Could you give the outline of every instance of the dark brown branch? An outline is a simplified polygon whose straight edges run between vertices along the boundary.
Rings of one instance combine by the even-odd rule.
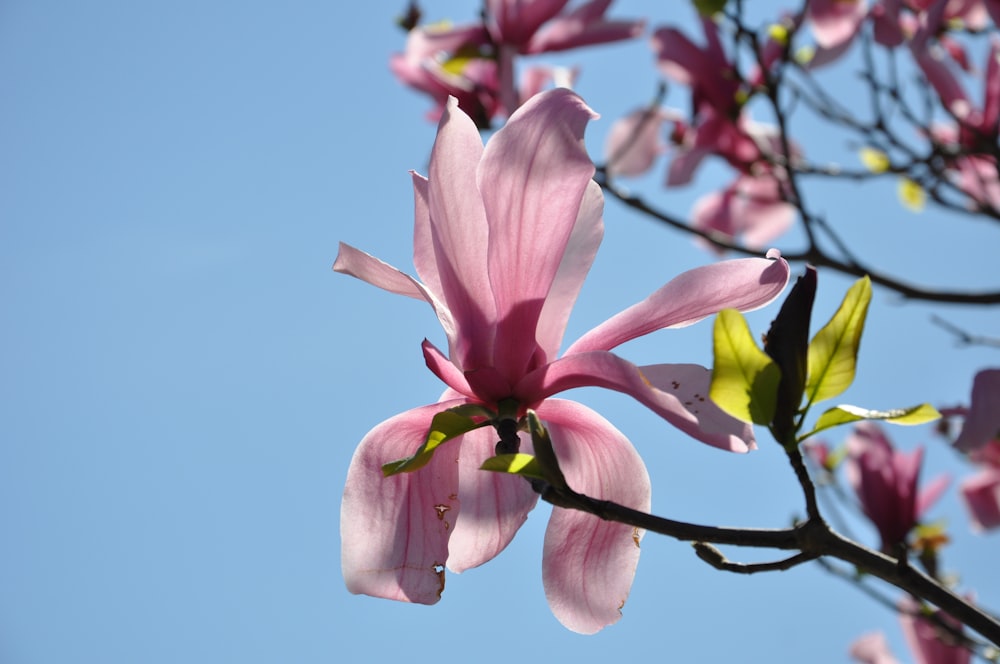
[[[777,561],[762,563],[740,563],[729,561],[716,547],[704,542],[695,542],[694,547],[698,557],[716,569],[742,574],[751,574],[763,572],[784,571],[804,563],[816,560],[817,556],[805,553],[796,554],[788,558]]]
[[[810,520],[789,529],[746,529],[705,526],[667,519],[631,509],[610,501],[599,500],[577,493],[568,487],[559,488],[548,485],[540,488],[542,499],[557,507],[584,511],[604,520],[622,523],[684,541],[689,541],[798,551],[807,556],[828,556],[852,564],[860,571],[874,576],[939,608],[995,644],[1000,645],[1000,621],[974,606],[927,575],[899,560],[867,548],[837,534],[822,520]]]

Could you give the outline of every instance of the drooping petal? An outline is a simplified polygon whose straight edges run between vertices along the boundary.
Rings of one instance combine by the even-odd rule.
[[[602,240],[604,227],[602,218],[604,201],[602,190],[596,182],[591,181],[586,188],[577,219],[564,251],[562,259],[540,314],[536,332],[536,341],[541,350],[545,353],[547,362],[557,356],[571,311]]]
[[[974,379],[970,401],[969,412],[964,423],[961,433],[955,442],[955,447],[964,452],[969,452],[982,448],[995,439],[1000,438],[1000,369],[986,369],[977,373]]]
[[[509,396],[511,392],[511,385],[493,367],[487,366],[473,371],[463,372],[448,359],[429,341],[425,340],[422,345],[426,366],[446,384],[452,389],[477,401],[488,403],[494,403]]]
[[[555,89],[541,93],[521,106],[489,142],[478,170],[477,177],[490,230],[488,263],[497,321],[493,363],[513,381],[524,373],[536,351],[535,332],[541,310],[562,260],[565,249],[578,217],[582,200],[594,173],[594,167],[583,146],[583,134],[587,121],[596,116],[574,92],[564,89]]]
[[[725,308],[735,308],[741,311],[748,311],[762,307],[775,299],[781,293],[788,281],[790,269],[785,259],[748,258],[725,261],[687,271],[669,282],[643,301],[619,313],[588,332],[566,350],[566,354],[597,350],[609,350],[627,341],[660,329],[690,325]]]
[[[745,452],[755,447],[751,427],[724,414],[706,398],[710,376],[708,370],[696,365],[659,365],[641,368],[609,352],[603,351],[569,354],[529,374],[515,387],[514,394],[523,404],[534,404],[554,394],[578,387],[600,387],[628,394],[676,427],[700,441],[719,448],[736,452]],[[651,378],[644,374],[648,369]]]
[[[436,273],[443,297],[457,325],[458,333],[451,355],[453,360],[465,370],[490,364],[495,315],[486,265],[489,231],[474,173],[483,154],[483,146],[478,130],[470,118],[458,110],[456,101],[450,100],[441,121],[430,160],[430,169],[426,190],[426,202],[428,213],[425,218],[420,209],[421,185],[418,178],[414,178],[415,191],[418,202],[415,235],[429,234],[429,238],[419,237],[415,243],[415,260],[421,273]]]
[[[494,455],[497,436],[493,428],[484,428],[466,434],[460,439],[461,451],[459,466],[459,497],[461,508],[458,518],[453,521],[454,527],[449,543],[448,568],[457,573],[480,565],[492,559],[508,545],[537,502],[538,496],[527,481],[517,476],[480,470],[481,463]],[[531,453],[530,442],[522,438],[522,452]]]
[[[546,532],[543,555],[543,581],[547,598],[554,614],[561,623],[573,631],[589,634],[617,621],[630,591],[639,556],[639,542],[643,533],[630,526],[603,520],[581,511],[553,508]],[[599,415],[578,403],[556,399],[546,401],[537,411],[549,430],[555,452],[568,483],[574,490],[598,499],[609,500],[634,509],[645,511],[650,509],[650,481],[643,462],[627,438]]]
[[[355,452],[349,468],[341,508],[342,572],[349,591],[385,598],[425,604],[437,603],[444,587],[444,565],[448,556],[448,540],[460,506],[456,498],[459,486],[458,457],[459,446],[453,441],[439,448],[427,465],[416,472],[383,477],[381,470],[383,464],[411,455],[422,444],[434,414],[465,401],[456,400],[426,406],[405,412],[381,423],[367,434]]]

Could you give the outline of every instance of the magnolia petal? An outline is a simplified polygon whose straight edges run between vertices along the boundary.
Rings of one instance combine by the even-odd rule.
[[[600,186],[592,180],[588,185],[581,203],[577,220],[566,246],[562,259],[540,314],[536,332],[536,341],[548,360],[557,356],[570,313],[595,257],[603,236],[604,227],[602,219],[604,200]]]
[[[454,572],[459,573],[487,562],[500,553],[510,542],[537,502],[538,496],[524,479],[518,476],[480,470],[481,463],[494,455],[497,436],[493,428],[485,428],[465,434],[460,440],[461,450],[458,467],[461,510],[454,522],[454,527],[449,544],[447,567]],[[531,452],[530,440],[522,436],[522,451]]]
[[[454,400],[413,409],[383,422],[369,432],[356,450],[349,467],[341,508],[342,571],[349,592],[424,604],[437,603],[444,588],[444,568],[448,555],[448,542],[452,525],[459,512],[458,446],[454,441],[438,449],[429,463],[417,472],[383,477],[381,469],[384,464],[410,455],[421,445],[434,414],[466,401]]]
[[[493,364],[511,380],[522,375],[536,352],[535,331],[541,310],[557,272],[580,211],[581,204],[594,172],[594,167],[583,146],[583,134],[587,121],[596,116],[574,92],[561,88],[540,93],[521,106],[489,142],[478,170],[477,179],[490,229],[488,262],[492,289],[496,304],[496,333]]]
[[[970,400],[969,411],[960,434],[954,444],[957,449],[967,453],[984,447],[993,440],[1000,438],[1000,369],[986,369],[977,373],[974,379]]]
[[[915,516],[918,520],[922,517],[924,513],[930,509],[945,492],[951,484],[951,478],[948,474],[943,474],[928,482],[921,487],[917,497]]]
[[[859,26],[867,14],[867,2],[863,0],[810,0],[807,7],[807,19],[811,21],[817,43],[823,48],[835,48],[842,47],[845,42],[849,43],[859,31]]]
[[[639,37],[646,26],[643,20],[626,21],[628,20],[607,21],[603,18],[612,0],[592,0],[579,6],[567,14],[556,17],[535,34],[528,45],[526,52],[532,54],[565,50],[573,48],[606,43]]]
[[[995,528],[1000,526],[1000,469],[989,468],[963,480],[960,485],[960,494],[968,509],[973,527],[977,532]]]
[[[771,302],[781,293],[788,281],[790,268],[784,259],[749,258],[725,261],[687,271],[669,282],[643,301],[619,313],[587,333],[567,349],[566,354],[595,350],[609,350],[627,341],[663,328],[688,326],[727,307],[749,312]]]
[[[701,442],[723,449],[736,452],[745,452],[755,447],[751,427],[725,414],[707,399],[710,375],[707,369],[693,365],[660,365],[641,368],[609,352],[592,351],[579,354],[569,354],[529,374],[515,387],[514,396],[526,404],[537,403],[551,395],[570,389],[589,386],[606,388],[628,394],[678,428]],[[652,379],[643,374],[646,370],[650,371]]]
[[[478,130],[472,120],[458,109],[456,100],[450,99],[441,120],[431,156],[426,201],[428,213],[426,221],[422,217],[419,203],[420,185],[415,177],[415,190],[418,199],[415,250],[415,262],[419,258],[421,272],[436,273],[442,296],[459,327],[451,357],[464,369],[489,365],[492,353],[494,311],[487,268],[487,250],[489,231],[477,186],[475,172],[484,150]],[[427,254],[428,245],[433,253],[433,262]],[[429,238],[419,236],[428,233]]]
[[[554,508],[546,530],[543,554],[543,581],[548,602],[556,618],[569,629],[580,633],[591,634],[618,620],[630,590],[639,558],[639,542],[643,532],[624,524],[606,521],[582,511]],[[548,428],[560,466],[569,484],[574,490],[598,499],[609,500],[631,508],[648,512],[650,508],[650,481],[643,462],[627,438],[599,415],[578,403],[561,400],[547,400],[537,412]]]
[[[341,241],[339,245],[339,250],[332,269],[339,273],[347,274],[387,291],[417,299],[428,300],[425,289],[412,277],[365,252],[359,250]]]
[[[334,271],[346,274],[393,293],[424,300],[430,304],[435,311],[449,340],[454,339],[457,333],[455,324],[448,308],[438,299],[434,293],[412,277],[382,261],[341,241],[338,255],[333,265]]]
[[[524,46],[544,23],[561,12],[569,0],[533,0],[529,2],[512,2],[508,0],[486,0],[487,14],[490,20],[490,30],[496,42],[511,45]]]
[[[850,646],[849,653],[854,660],[863,664],[899,664],[899,660],[896,659],[889,648],[888,642],[883,632],[872,632],[864,635],[855,640]]]
[[[650,170],[657,158],[667,150],[661,135],[662,124],[671,119],[671,115],[665,110],[642,107],[615,121],[608,133],[604,148],[605,169],[609,176],[635,177],[643,174]]]

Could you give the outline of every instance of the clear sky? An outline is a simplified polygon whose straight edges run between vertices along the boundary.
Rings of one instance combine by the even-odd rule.
[[[483,568],[449,576],[442,602],[430,608],[349,595],[339,574],[339,500],[352,451],[367,430],[400,411],[434,401],[443,387],[423,366],[419,343],[443,337],[428,307],[329,271],[341,239],[404,269],[411,269],[412,195],[408,169],[424,172],[435,128],[422,117],[430,104],[392,80],[386,60],[405,38],[392,21],[405,2],[35,2],[8,0],[0,8],[0,646],[2,664],[393,661],[502,662],[556,658],[560,661],[846,662],[849,642],[866,631],[884,629],[902,660],[908,660],[894,616],[849,585],[813,567],[741,578],[707,568],[685,544],[647,535],[633,592],[619,623],[590,638],[567,632],[548,611],[541,585],[541,547],[547,508],[540,505],[509,549]],[[624,397],[588,389],[575,394],[631,437],[651,469],[654,513],[708,524],[783,527],[803,508],[784,457],[767,440],[750,456],[728,455],[691,441]],[[843,400],[873,408],[966,401],[975,370],[1000,364],[995,351],[956,348],[952,338],[929,320],[932,310],[979,334],[998,334],[998,310],[934,309],[876,290],[856,383]],[[842,185],[810,190],[811,201],[871,259],[930,283],[999,288],[994,230],[968,219],[902,210],[891,186],[865,189]],[[611,202],[605,211],[606,239],[567,332],[567,342],[682,271],[714,260],[687,239]],[[539,60],[582,66],[577,89],[602,117],[587,132],[596,159],[612,120],[651,97],[658,78],[645,40]],[[953,488],[931,515],[947,518],[955,541],[943,560],[987,606],[1000,607],[995,564],[999,537],[972,535]],[[621,353],[636,362],[710,362],[710,322],[628,344]],[[630,185],[678,214],[729,176],[708,167],[693,187],[668,194],[659,188],[662,171]],[[970,470],[925,427],[890,432],[901,448],[927,444],[929,464],[959,477]],[[686,3],[621,2],[611,12],[625,18],[658,11],[651,24],[692,21]],[[851,280],[821,271],[817,319],[829,317]],[[809,155],[853,158],[813,125],[801,124]],[[474,3],[426,1],[427,18],[470,18]],[[843,100],[859,93],[847,74],[827,79]],[[765,330],[774,307],[750,318],[756,335]],[[736,560],[768,559],[767,553],[727,551]],[[855,535],[874,544],[873,530],[855,521]],[[802,245],[795,233],[775,244],[793,249]],[[685,103],[680,89],[667,101]]]

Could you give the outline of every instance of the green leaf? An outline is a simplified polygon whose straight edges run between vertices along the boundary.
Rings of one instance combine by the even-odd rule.
[[[717,316],[713,331],[713,348],[714,360],[709,396],[722,410],[742,421],[768,425],[773,418],[780,372],[777,366],[755,343],[744,317],[734,309],[723,309]]]
[[[825,327],[816,334],[810,343],[808,354],[808,377],[806,385],[806,396],[810,404],[834,397],[842,393],[854,381],[857,355],[871,297],[871,280],[866,276],[856,282],[848,291],[840,307]]]
[[[484,409],[478,406],[466,405],[443,411],[438,413],[433,417],[432,422],[424,442],[412,456],[382,465],[383,476],[387,477],[404,472],[411,472],[419,469],[429,462],[436,448],[447,441],[490,423],[489,419],[478,421],[472,416],[482,416]]]
[[[916,425],[940,419],[941,415],[935,408],[928,404],[921,404],[908,408],[884,411],[872,410],[849,405],[839,405],[824,412],[818,419],[812,432],[802,437],[804,439],[828,428],[864,420],[877,420],[900,425]]]
[[[513,474],[532,479],[547,481],[545,470],[535,456],[523,453],[497,455],[486,459],[479,468],[483,470]]]

